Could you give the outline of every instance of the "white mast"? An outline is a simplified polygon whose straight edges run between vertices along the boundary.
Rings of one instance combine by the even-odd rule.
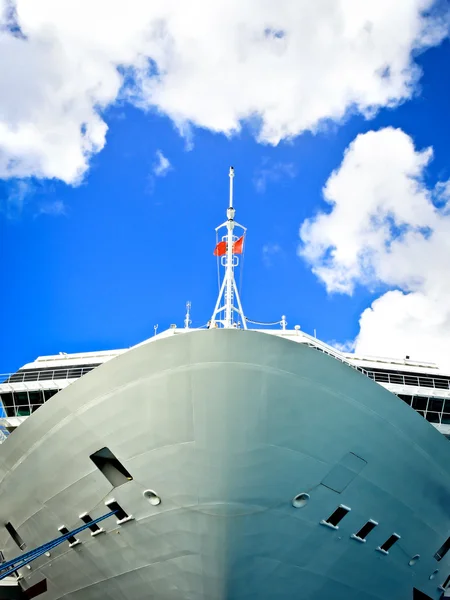
[[[247,330],[247,326],[234,276],[234,269],[239,265],[239,259],[237,255],[233,254],[234,242],[239,238],[233,234],[235,226],[241,228],[245,232],[246,228],[240,225],[234,221],[235,211],[233,204],[233,188],[234,168],[230,166],[229,175],[230,182],[229,197],[229,205],[227,211],[227,221],[216,228],[216,232],[223,227],[227,228],[227,233],[221,240],[226,243],[226,253],[221,258],[221,263],[225,270],[224,276],[211,321],[211,327],[216,327],[219,323],[224,328],[230,328],[238,326],[234,321],[235,312],[240,315],[243,328]],[[222,318],[218,318],[220,313],[224,313]]]
[[[189,325],[191,324],[190,315],[191,303],[192,302],[188,301],[186,303],[186,313],[184,323],[185,329],[189,329]]]

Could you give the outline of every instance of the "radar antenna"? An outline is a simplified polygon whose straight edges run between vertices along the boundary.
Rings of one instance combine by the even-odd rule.
[[[235,211],[233,204],[233,190],[234,168],[230,166],[229,175],[229,205],[227,211],[227,221],[216,228],[216,232],[226,227],[227,232],[216,246],[214,254],[219,257],[222,267],[224,267],[224,274],[218,297],[210,323],[210,327],[222,326],[224,328],[232,328],[238,326],[238,322],[235,322],[235,315],[239,315],[243,328],[247,330],[247,323],[242,308],[240,297],[236,283],[234,274],[234,270],[239,264],[239,259],[238,254],[242,254],[244,239],[246,228],[234,221]],[[240,237],[233,234],[235,228],[240,228],[243,233]]]

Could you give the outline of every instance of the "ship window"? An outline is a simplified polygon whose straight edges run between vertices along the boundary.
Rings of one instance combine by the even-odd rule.
[[[2,393],[1,396],[1,401],[5,410],[6,414],[7,417],[15,416],[14,407],[13,394],[11,393]]]
[[[58,389],[53,389],[49,390],[44,390],[44,400],[47,401],[59,391]]]
[[[322,521],[322,524],[326,524],[335,528],[337,528],[339,523],[348,513],[351,509],[341,504],[325,521]]]
[[[42,405],[44,401],[42,392],[40,391],[29,391],[29,396],[31,411],[34,412]]]
[[[1,400],[5,409],[7,416],[25,416],[30,414],[30,408],[33,413],[46,401],[56,394],[60,390],[54,389],[50,390],[23,392],[18,392],[1,394]]]
[[[399,534],[394,533],[385,541],[379,549],[381,551],[385,553],[389,553],[388,552],[392,547],[400,538]]]
[[[433,557],[438,561],[442,560],[446,555],[450,549],[450,536],[436,553]]]
[[[445,589],[443,590],[448,590],[446,589],[450,588],[450,574],[445,581],[442,586]]]
[[[357,532],[356,537],[357,537],[362,540],[365,540],[367,536],[378,524],[378,523],[372,520],[370,520]]]
[[[6,522],[5,527],[11,537],[18,547],[22,550],[26,548],[26,545],[24,541],[14,527],[10,522]]]
[[[428,422],[435,423],[439,423],[440,421],[440,413],[438,413],[427,411],[426,415],[426,419]]]
[[[15,416],[30,416],[30,408],[28,396],[28,392],[14,392],[13,397],[15,405]]]
[[[446,424],[450,424],[450,400],[447,399],[444,404],[442,418],[442,423]]]
[[[418,411],[425,411],[427,408],[428,399],[427,397],[419,396],[415,396],[413,399],[413,408]]]
[[[402,400],[409,405],[411,405],[412,401],[412,397],[411,395],[407,395],[399,394],[398,397]]]
[[[443,406],[443,399],[430,398],[429,401],[427,410],[429,411],[436,412],[442,412]]]
[[[117,487],[133,479],[131,475],[113,453],[106,446],[89,456],[97,467],[108,480],[113,487]]]

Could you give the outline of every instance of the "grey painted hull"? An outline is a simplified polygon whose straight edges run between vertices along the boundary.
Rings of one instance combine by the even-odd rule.
[[[442,593],[438,587],[450,573],[450,553],[438,564],[433,555],[450,534],[450,448],[448,442],[408,406],[358,372],[309,347],[262,333],[234,330],[212,330],[179,335],[137,347],[93,371],[53,398],[14,432],[0,450],[0,520],[13,523],[30,549],[57,536],[60,524],[72,529],[82,524],[77,516],[86,511],[94,518],[105,512],[105,501],[114,497],[135,520],[120,526],[113,517],[103,523],[106,533],[91,538],[89,530],[78,535],[83,544],[70,549],[67,542],[34,563],[32,570],[22,569],[25,586],[47,577],[48,589],[44,599],[87,600],[274,600],[411,600],[413,586],[438,599]],[[107,445],[132,474],[133,480],[114,489],[88,456]],[[335,530],[319,524],[342,503],[352,509]],[[371,518],[379,523],[364,544],[350,538]],[[0,541],[7,559],[19,554],[18,549],[2,527]],[[376,550],[394,531],[402,537],[386,556]],[[303,491],[311,497],[304,508],[293,508],[292,499]],[[142,493],[147,489],[155,490],[163,502],[153,507]],[[417,553],[422,558],[412,567],[407,563]]]

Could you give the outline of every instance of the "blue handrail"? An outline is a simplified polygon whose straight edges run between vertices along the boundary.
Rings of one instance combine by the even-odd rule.
[[[83,525],[78,528],[48,542],[30,551],[0,565],[0,580],[1,580],[38,558],[50,550],[58,546],[69,538],[74,536],[95,524],[119,512],[116,509],[115,511],[111,511],[104,515]]]

